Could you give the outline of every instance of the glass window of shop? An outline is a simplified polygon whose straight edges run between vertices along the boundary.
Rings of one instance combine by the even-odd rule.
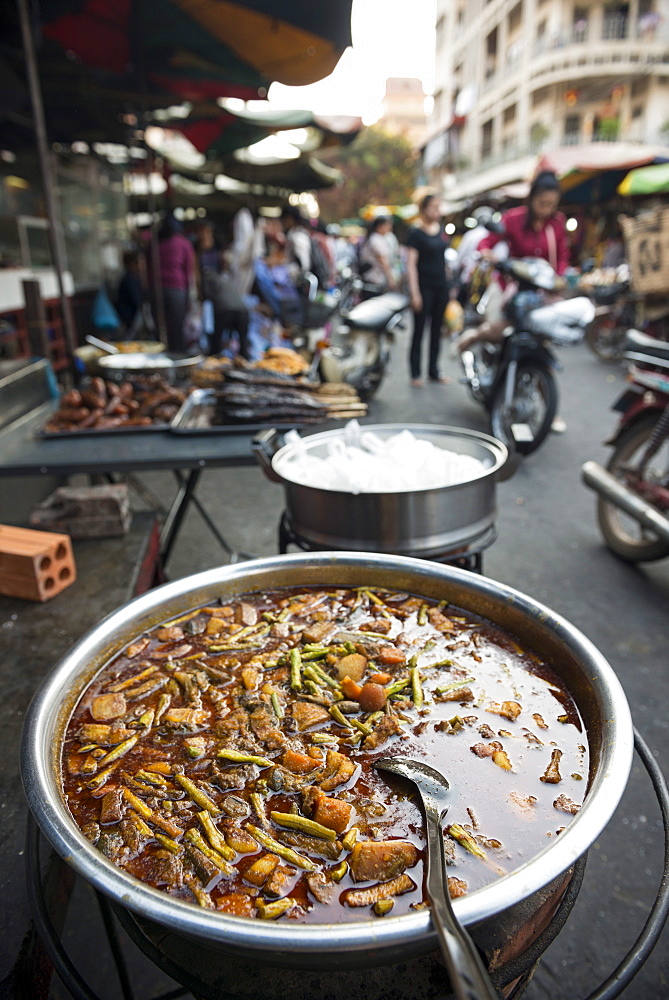
[[[125,196],[123,192],[121,177],[103,170],[95,161],[83,161],[66,165],[58,164],[57,183],[67,263],[77,289],[96,287],[104,281],[115,277],[120,269],[121,248],[127,238]]]

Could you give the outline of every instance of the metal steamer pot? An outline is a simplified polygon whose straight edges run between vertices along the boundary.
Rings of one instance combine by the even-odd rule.
[[[350,980],[365,969],[366,997],[390,996],[386,985],[376,992],[373,967],[412,961],[437,949],[428,908],[396,917],[341,924],[302,925],[238,918],[179,901],[133,879],[98,852],[76,827],[62,798],[60,774],[61,741],[73,708],[88,682],[121,647],[143,631],[195,608],[244,592],[286,587],[381,586],[444,600],[496,623],[549,663],[565,682],[576,701],[586,725],[591,759],[588,790],[583,807],[562,833],[516,871],[453,902],[457,917],[467,926],[493,967],[520,954],[515,937],[528,945],[550,923],[576,865],[607,824],[622,796],[631,769],[633,730],[627,701],[613,670],[595,647],[570,623],[523,594],[478,575],[425,560],[367,553],[329,552],[277,556],[214,569],[158,587],[114,612],[85,636],[55,668],[33,700],[26,719],[22,745],[22,776],[31,811],[55,849],[82,877],[124,909],[125,918],[155,943],[164,943],[171,961],[190,965],[194,976],[206,975],[226,996],[231,976],[246,977],[246,997],[280,998],[294,995],[295,981],[331,969],[323,996],[336,996],[332,978],[349,984],[341,995],[351,995]],[[404,976],[398,997],[408,995]]]
[[[445,426],[408,424],[364,425],[364,429],[385,439],[405,429],[438,447],[476,458],[484,464],[484,471],[476,478],[450,486],[410,491],[356,494],[305,485],[295,480],[291,465],[301,445],[289,444],[276,450],[276,431],[270,430],[257,435],[253,447],[258,461],[268,478],[283,485],[290,524],[296,535],[316,548],[351,549],[431,558],[472,546],[493,528],[496,514],[495,486],[508,457],[503,443],[483,433]],[[344,428],[308,435],[300,443],[311,456],[325,458],[331,443],[345,434]]]
[[[97,361],[100,372],[103,377],[114,379],[123,379],[138,375],[160,374],[171,381],[177,378],[188,377],[202,362],[204,358],[200,355],[194,356],[166,353],[150,353],[146,352],[130,353],[119,353],[101,357]]]

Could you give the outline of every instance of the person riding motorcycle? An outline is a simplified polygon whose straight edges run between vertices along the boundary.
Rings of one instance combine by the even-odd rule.
[[[499,231],[487,233],[479,244],[478,249],[483,259],[494,263],[494,249],[502,240],[507,244],[509,256],[513,258],[538,257],[547,260],[559,275],[563,275],[568,265],[568,249],[564,216],[558,210],[560,198],[560,188],[556,175],[550,171],[541,171],[534,180],[530,188],[526,205],[510,210],[503,215]],[[466,330],[457,340],[455,346],[460,353],[481,340],[495,342],[501,339],[505,325],[503,318],[488,314],[484,323],[476,329]],[[502,302],[508,297],[508,289],[504,287]]]

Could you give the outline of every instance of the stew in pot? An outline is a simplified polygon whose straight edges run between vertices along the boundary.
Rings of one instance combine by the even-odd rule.
[[[109,860],[138,879],[181,900],[242,917],[324,923],[400,914],[427,905],[423,884],[424,829],[414,786],[372,768],[376,757],[396,754],[422,758],[441,770],[450,783],[452,802],[445,823],[450,894],[454,897],[474,890],[528,861],[562,830],[582,803],[589,767],[584,727],[574,701],[552,670],[497,626],[443,602],[373,587],[253,592],[185,614],[135,638],[99,672],[78,701],[67,729],[62,760],[63,788],[68,807],[83,833]]]

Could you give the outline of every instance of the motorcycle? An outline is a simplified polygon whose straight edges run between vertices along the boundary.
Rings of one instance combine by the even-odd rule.
[[[591,293],[595,306],[595,317],[586,332],[586,342],[595,355],[604,361],[620,361],[623,355],[626,331],[636,323],[635,306],[630,296],[629,279],[606,286],[594,286]]]
[[[596,356],[605,361],[619,361],[624,357],[626,335],[629,328],[636,328],[656,339],[667,339],[668,330],[669,302],[662,299],[650,300],[641,295],[635,295],[631,290],[629,279],[609,286],[595,286],[591,292],[595,305],[595,319],[586,332],[586,342]]]
[[[304,346],[311,359],[311,374],[326,382],[342,382],[353,386],[363,401],[369,400],[379,388],[386,373],[395,332],[403,327],[404,316],[409,304],[408,296],[398,292],[386,292],[361,301],[355,301],[366,286],[361,279],[351,274],[344,277],[339,287],[332,292],[320,293],[306,275],[310,285],[307,296],[303,330]]]
[[[548,435],[558,407],[558,391],[555,372],[559,365],[550,345],[568,345],[578,343],[594,316],[594,307],[588,297],[554,300],[562,282],[550,264],[541,258],[499,260],[494,267],[518,287],[504,307],[506,325],[499,341],[480,340],[463,349],[460,356],[464,375],[461,381],[467,385],[473,398],[484,405],[489,413],[491,432],[511,450],[524,455],[534,452]],[[487,292],[479,301],[478,311],[482,316],[487,306]]]
[[[636,330],[629,330],[626,339],[624,357],[631,363],[628,374],[630,386],[612,407],[622,415],[616,431],[606,443],[614,448],[606,469],[593,461],[583,464],[582,473],[583,482],[598,494],[597,511],[599,525],[607,546],[619,557],[630,562],[654,561],[669,556],[669,345]]]

